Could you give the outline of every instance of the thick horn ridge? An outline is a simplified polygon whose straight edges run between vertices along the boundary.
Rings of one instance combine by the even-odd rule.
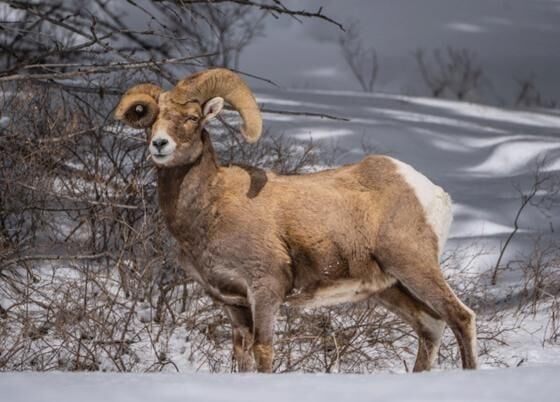
[[[157,117],[158,111],[158,99],[159,95],[162,91],[161,87],[151,84],[139,84],[128,90],[122,97],[115,111],[115,118],[122,121],[135,128],[146,128],[151,126]]]
[[[262,131],[262,119],[259,107],[252,92],[245,82],[235,73],[230,70],[221,68],[217,68],[204,71],[190,76],[179,82],[172,92],[174,98],[183,99],[183,101],[196,100],[202,104],[213,97],[220,96],[236,110],[238,111],[243,121],[243,125],[241,130],[244,137],[247,142],[252,143],[258,140]]]

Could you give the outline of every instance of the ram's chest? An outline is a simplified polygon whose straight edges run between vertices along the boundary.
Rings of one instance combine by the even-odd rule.
[[[181,246],[179,256],[179,263],[181,267],[189,277],[201,284],[205,284],[204,274],[200,267],[200,264],[197,258],[195,258],[190,250],[185,246]]]
[[[187,275],[201,285],[206,292],[213,298],[220,300],[219,295],[229,295],[246,296],[247,292],[247,282],[244,276],[244,271],[240,270],[216,253],[212,253],[208,249],[199,255],[194,254],[182,247],[180,259],[180,263]]]

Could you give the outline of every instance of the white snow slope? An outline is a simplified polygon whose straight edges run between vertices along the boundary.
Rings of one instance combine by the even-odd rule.
[[[372,375],[331,375],[287,374],[282,375],[200,374],[185,375],[175,374],[130,374],[76,373],[72,374],[54,373],[8,373],[0,375],[0,395],[3,402],[129,402],[179,401],[184,402],[226,401],[231,402],[264,402],[309,401],[334,402],[385,401],[389,402],[422,401],[508,401],[558,402],[560,367],[541,367],[494,370],[434,372],[430,373],[403,375],[380,374]]]

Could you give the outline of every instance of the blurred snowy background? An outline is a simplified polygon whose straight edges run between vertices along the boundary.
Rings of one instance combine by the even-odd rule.
[[[475,62],[483,69],[484,79],[477,97],[484,102],[502,103],[509,105],[519,89],[518,81],[533,78],[546,98],[556,98],[560,90],[558,71],[560,60],[560,46],[557,39],[560,32],[560,3],[554,0],[505,0],[495,1],[477,0],[463,1],[429,0],[420,1],[356,0],[345,2],[330,0],[307,0],[286,2],[295,8],[305,8],[313,11],[323,6],[326,12],[349,27],[356,23],[365,48],[372,48],[376,50],[380,66],[376,89],[382,91],[415,95],[428,95],[415,61],[415,53],[421,50],[429,59],[436,49],[466,49],[473,53]],[[284,87],[356,90],[361,89],[341,55],[338,44],[340,33],[336,26],[313,20],[301,24],[289,18],[267,21],[263,36],[247,47],[240,64],[244,70],[270,77]]]

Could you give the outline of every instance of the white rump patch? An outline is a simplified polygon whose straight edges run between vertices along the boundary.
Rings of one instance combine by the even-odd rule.
[[[423,175],[409,165],[396,159],[390,158],[396,165],[399,172],[408,184],[414,191],[417,198],[424,209],[427,219],[438,239],[438,256],[440,256],[446,243],[453,217],[452,213],[451,198],[442,188],[436,185]]]

